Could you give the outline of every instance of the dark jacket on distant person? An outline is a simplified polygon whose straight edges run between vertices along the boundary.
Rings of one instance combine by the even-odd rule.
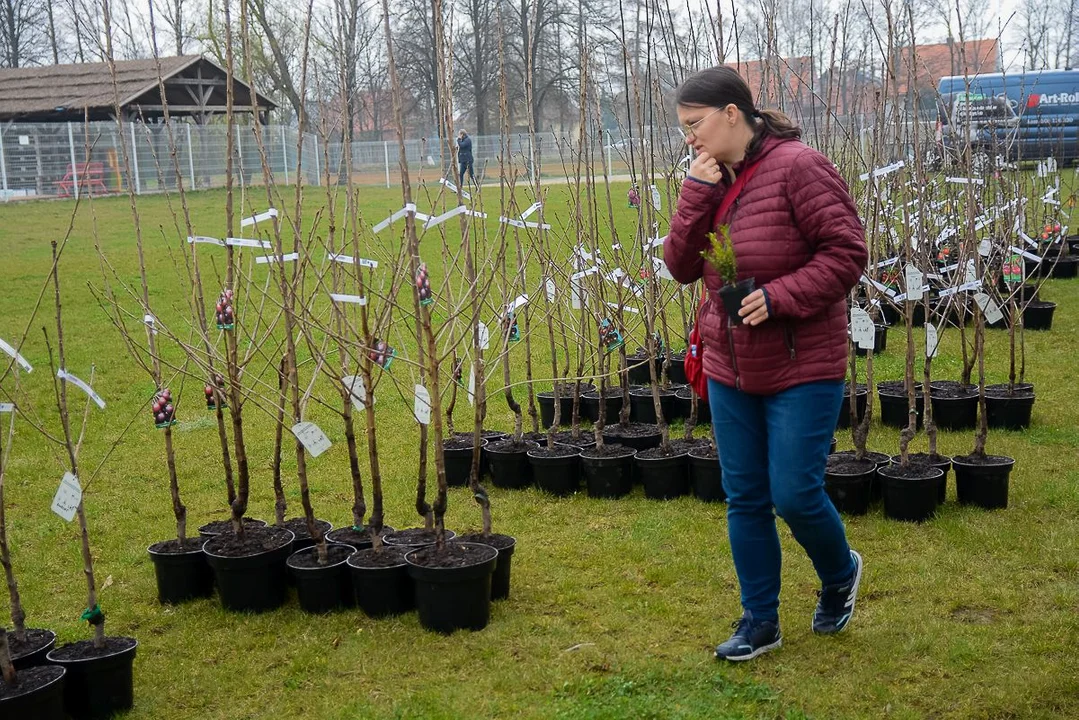
[[[472,141],[470,136],[466,135],[458,140],[458,162],[465,163],[473,162],[472,145]]]

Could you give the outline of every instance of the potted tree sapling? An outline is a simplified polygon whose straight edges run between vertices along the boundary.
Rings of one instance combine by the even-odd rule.
[[[87,383],[68,372],[62,313],[59,260],[62,249],[53,240],[51,277],[53,281],[57,354],[54,361],[51,343],[46,335],[57,408],[62,427],[62,443],[67,455],[67,469],[53,503],[53,510],[67,521],[78,518],[83,573],[87,584],[87,603],[81,617],[93,627],[93,638],[64,645],[51,650],[46,657],[48,662],[63,666],[67,671],[64,682],[64,708],[74,718],[104,718],[133,707],[133,663],[138,643],[134,638],[122,636],[105,636],[105,615],[98,602],[98,589],[86,512],[84,507],[85,491],[94,476],[80,483],[78,457],[89,416],[91,401],[103,408],[104,403],[92,389],[93,370]],[[73,431],[68,409],[68,387],[69,381],[89,394],[82,427],[77,436]]]

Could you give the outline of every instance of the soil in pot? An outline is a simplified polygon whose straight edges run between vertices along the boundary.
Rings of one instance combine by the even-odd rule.
[[[25,641],[19,641],[15,636],[13,631],[9,631],[8,637],[10,654],[14,667],[19,670],[46,664],[46,654],[55,647],[56,635],[52,630],[27,628],[25,632]]]
[[[557,445],[553,448],[541,447],[527,451],[535,483],[540,489],[555,495],[564,496],[574,493],[580,488],[580,460],[581,448],[571,446]]]
[[[485,449],[487,453],[492,482],[495,487],[513,489],[517,489],[530,486],[533,481],[531,469],[527,455],[528,450],[535,448],[539,446],[537,442],[528,440],[517,443],[511,438],[488,445]]]
[[[428,630],[448,634],[461,629],[477,631],[485,628],[489,622],[492,578],[498,555],[496,548],[485,544],[461,543],[447,543],[441,551],[432,546],[411,551],[405,555],[409,574],[415,583],[417,608],[421,625]]]
[[[689,451],[688,458],[690,482],[693,495],[700,500],[707,502],[720,502],[725,501],[727,497],[722,485],[722,473],[717,452],[710,444]]]
[[[684,496],[689,493],[688,465],[688,451],[671,448],[667,453],[660,446],[637,452],[634,471],[644,488],[645,496],[650,499],[665,500]]]
[[[437,534],[435,530],[429,530],[419,527],[399,530],[384,535],[383,539],[389,545],[413,548],[436,544]],[[453,530],[445,529],[443,538],[447,541],[451,540],[457,535]]]
[[[18,686],[10,687],[0,679],[0,717],[16,720],[66,720],[67,716],[64,709],[64,693],[66,669],[55,665],[43,665],[20,670],[18,674]]]
[[[230,534],[233,532],[232,519],[226,519],[211,522],[204,525],[199,528],[199,534],[204,537],[208,538],[223,534]],[[266,527],[267,523],[262,520],[244,517],[242,523],[245,531],[253,528]]]
[[[115,714],[132,708],[134,703],[133,682],[133,663],[137,649],[137,640],[129,637],[105,637],[105,648],[94,648],[92,640],[84,640],[57,648],[49,653],[48,660],[67,669],[64,681],[64,706],[67,713],[75,720],[93,720],[110,718]]]
[[[874,355],[878,355],[886,351],[887,345],[887,336],[888,326],[881,324],[875,324]],[[858,346],[856,346],[856,354],[861,357],[867,356],[869,351]]]
[[[856,459],[856,455],[855,451],[843,451],[830,454],[827,461],[827,465],[829,470],[834,467],[845,462]],[[865,458],[875,463],[878,468],[890,464],[891,460],[890,456],[884,453],[872,451],[866,451]],[[870,484],[870,501],[875,502],[881,500],[881,485],[878,477],[872,476]]]
[[[474,444],[472,435],[462,433],[453,438],[444,439],[443,444],[446,480],[449,487],[463,487],[469,484],[473,460]],[[481,463],[480,472],[482,477],[484,470],[482,460],[482,449],[489,441],[481,436],[480,442],[481,452]]]
[[[603,430],[604,443],[619,444],[638,450],[645,450],[658,447],[662,439],[662,435],[657,425],[632,422],[624,426],[617,423],[606,426]]]
[[[845,385],[845,391],[837,421],[836,429],[845,429],[850,427],[850,385],[849,382]],[[859,421],[864,417],[866,410],[868,399],[868,387],[860,382],[857,386],[856,397],[856,410]]]
[[[876,477],[877,463],[870,459],[856,460],[851,452],[850,456],[839,453],[829,457],[825,475],[825,490],[837,510],[842,513],[850,515],[863,515],[867,513],[872,499],[872,488]]]
[[[293,533],[285,528],[265,527],[246,530],[243,539],[231,534],[217,536],[207,541],[202,548],[213,571],[222,605],[226,610],[260,612],[274,609],[284,604],[286,597],[287,573],[285,562],[292,551]]]
[[[1002,509],[1007,507],[1010,474],[1016,461],[1008,456],[976,455],[953,457],[952,462],[956,478],[957,498],[960,504],[974,505],[986,509]]]
[[[1035,396],[1033,385],[1026,383],[1018,383],[1012,388],[1007,384],[990,385],[986,387],[986,400],[987,420],[989,427],[1012,430],[1021,430],[1030,426]]]
[[[946,502],[948,473],[951,469],[951,457],[937,454],[931,455],[927,453],[909,453],[910,464],[934,467],[941,470],[942,472],[938,488],[938,506]],[[899,464],[900,460],[900,455],[892,457],[892,464]]]
[[[881,411],[881,422],[888,426],[898,428],[906,428],[909,422],[909,415],[908,400],[903,381],[885,381],[877,384],[877,388]],[[921,388],[921,383],[916,383],[916,394],[917,428],[921,428],[923,423],[924,403],[924,394]]]
[[[214,592],[213,572],[207,562],[202,549],[207,539],[200,536],[196,538],[187,538],[183,545],[176,539],[155,543],[147,549],[153,563],[159,602],[163,604],[175,604],[198,598],[210,597]]]
[[[404,555],[414,547],[384,545],[377,551],[372,548],[358,551],[348,558],[347,562],[352,579],[356,604],[369,617],[375,618],[401,614],[414,609],[415,605],[413,583],[408,574]]]
[[[1056,303],[1039,301],[1029,303],[1025,308],[1023,312],[1023,322],[1025,330],[1050,330],[1052,326],[1053,318],[1056,307]]]
[[[491,600],[507,599],[510,594],[512,562],[516,541],[514,537],[495,533],[485,536],[480,532],[458,535],[455,541],[484,544],[495,548],[498,552],[495,568],[491,580]]]
[[[293,547],[293,551],[299,550],[314,545],[315,541],[311,536],[308,530],[306,519],[302,517],[287,519],[281,527],[293,532],[294,536]],[[333,528],[332,524],[327,521],[315,518],[316,525],[321,529],[323,536],[329,533]]]
[[[609,424],[618,422],[619,413],[622,407],[623,399],[621,388],[607,388],[605,394],[606,411],[605,424]],[[581,396],[581,413],[582,417],[594,423],[598,422],[599,406],[599,394],[597,390]]]
[[[941,428],[949,430],[965,430],[975,428],[977,423],[978,401],[978,388],[974,386],[966,386],[954,381],[934,381],[931,385],[930,393],[934,422]]]
[[[327,540],[333,543],[349,545],[358,551],[372,547],[372,542],[369,529],[365,527],[361,528],[357,528],[353,526],[347,526],[333,531],[327,534]],[[386,534],[394,532],[394,528],[383,525],[380,535],[384,537]]]
[[[562,431],[554,434],[554,439],[557,444],[565,445],[582,448],[587,448],[595,445],[595,439],[592,431],[582,429],[578,437],[574,439],[572,431]],[[545,448],[546,442],[542,442],[538,445]]]
[[[618,444],[605,444],[601,447],[592,447],[582,451],[580,460],[581,474],[589,497],[598,498],[619,498],[628,495],[632,491],[634,458],[637,451],[633,448]]]
[[[896,520],[912,522],[923,522],[929,519],[935,514],[938,504],[938,493],[944,471],[931,466],[911,463],[905,468],[895,464],[878,469],[878,477],[882,483],[882,491],[885,516]]]
[[[317,547],[308,547],[294,552],[287,560],[288,567],[294,579],[301,609],[308,613],[319,614],[350,607],[354,604],[354,594],[350,572],[346,561],[357,550],[350,545],[338,544],[328,544],[327,549],[327,564],[319,565]]]

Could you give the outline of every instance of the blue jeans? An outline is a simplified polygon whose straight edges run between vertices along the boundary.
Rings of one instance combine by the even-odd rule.
[[[721,465],[723,486],[728,496],[728,532],[744,610],[750,611],[755,619],[778,621],[781,566],[781,551],[773,510],[788,523],[796,540],[806,551],[823,585],[840,583],[853,576],[854,566],[841,519],[824,489],[825,466],[844,391],[843,381],[809,382],[770,396],[751,395],[709,380],[708,387],[713,426]]]

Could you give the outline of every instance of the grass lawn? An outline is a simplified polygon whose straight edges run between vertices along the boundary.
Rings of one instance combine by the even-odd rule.
[[[537,491],[491,491],[496,531],[518,537],[511,598],[495,605],[486,631],[443,637],[422,630],[415,615],[373,622],[358,611],[308,617],[293,602],[261,617],[227,614],[214,599],[169,608],[158,605],[147,546],[174,533],[161,437],[141,412],[88,491],[86,505],[108,633],[139,639],[133,719],[353,718],[1062,718],[1079,716],[1079,408],[1072,393],[1079,317],[1079,280],[1047,282],[1042,296],[1059,304],[1051,333],[1027,333],[1028,379],[1038,387],[1033,426],[1027,433],[992,432],[988,451],[1016,457],[1008,510],[991,512],[959,507],[953,489],[937,518],[919,527],[885,520],[880,511],[846,521],[851,542],[866,558],[866,572],[855,619],[847,633],[822,640],[809,631],[817,581],[811,565],[783,524],[782,650],[743,666],[718,665],[711,653],[740,612],[722,505],[645,500],[639,488],[625,500],[554,499]],[[138,282],[132,223],[126,199],[110,197],[81,205],[62,265],[69,370],[85,379],[96,363],[95,389],[109,402],[105,411],[92,410],[82,460],[84,482],[150,395],[153,383],[133,364],[86,284],[101,279],[93,232],[125,281]],[[54,628],[63,643],[91,637],[79,615],[86,604],[76,528],[48,510],[63,468],[58,451],[20,422],[6,486],[9,528],[29,626]],[[49,268],[49,240],[64,237],[74,202],[0,205],[0,337],[15,342],[23,331]],[[227,516],[216,428],[202,402],[201,381],[174,382],[180,423],[174,436],[190,529]],[[377,406],[389,525],[412,527],[418,432],[407,402],[392,389]],[[162,321],[182,325],[188,308],[169,248],[178,247],[165,197],[139,198],[152,281],[151,302]],[[312,404],[306,417],[320,424],[335,445],[308,465],[316,513],[338,526],[350,522],[351,491],[343,427],[330,410]],[[250,516],[271,520],[273,419],[252,407],[245,415],[252,474]],[[23,351],[36,370],[24,379],[37,414],[56,432],[47,354],[40,326],[52,326],[48,295]],[[214,191],[191,195],[192,219],[198,234],[223,236],[224,194]],[[465,489],[452,489],[446,526],[460,531],[479,526],[480,513]],[[400,191],[362,188],[360,204],[375,221],[400,206]],[[988,332],[988,382],[1007,380],[1007,334]],[[903,341],[894,329],[886,353],[876,359],[876,380],[901,378]],[[945,332],[936,377],[959,379],[959,335]],[[552,185],[546,212],[555,224],[567,215],[569,187]],[[500,395],[491,398],[487,426],[508,430],[513,418]],[[966,454],[974,433],[941,433],[942,453]],[[899,433],[875,424],[870,448],[895,453]],[[545,332],[534,330],[536,375],[550,377]],[[634,219],[617,185],[613,201],[620,233],[629,233]],[[285,461],[291,516],[301,513],[293,462]],[[390,371],[399,387],[411,388],[412,369],[403,362]],[[308,221],[325,201],[321,190],[312,189],[303,210]],[[524,378],[523,345],[513,353],[513,380]],[[330,383],[319,381],[314,392],[334,404]],[[466,428],[471,410],[462,400],[455,420]],[[246,206],[261,210],[266,198],[256,189]],[[426,259],[438,266],[437,243],[423,246]],[[498,372],[489,391],[502,387]]]

